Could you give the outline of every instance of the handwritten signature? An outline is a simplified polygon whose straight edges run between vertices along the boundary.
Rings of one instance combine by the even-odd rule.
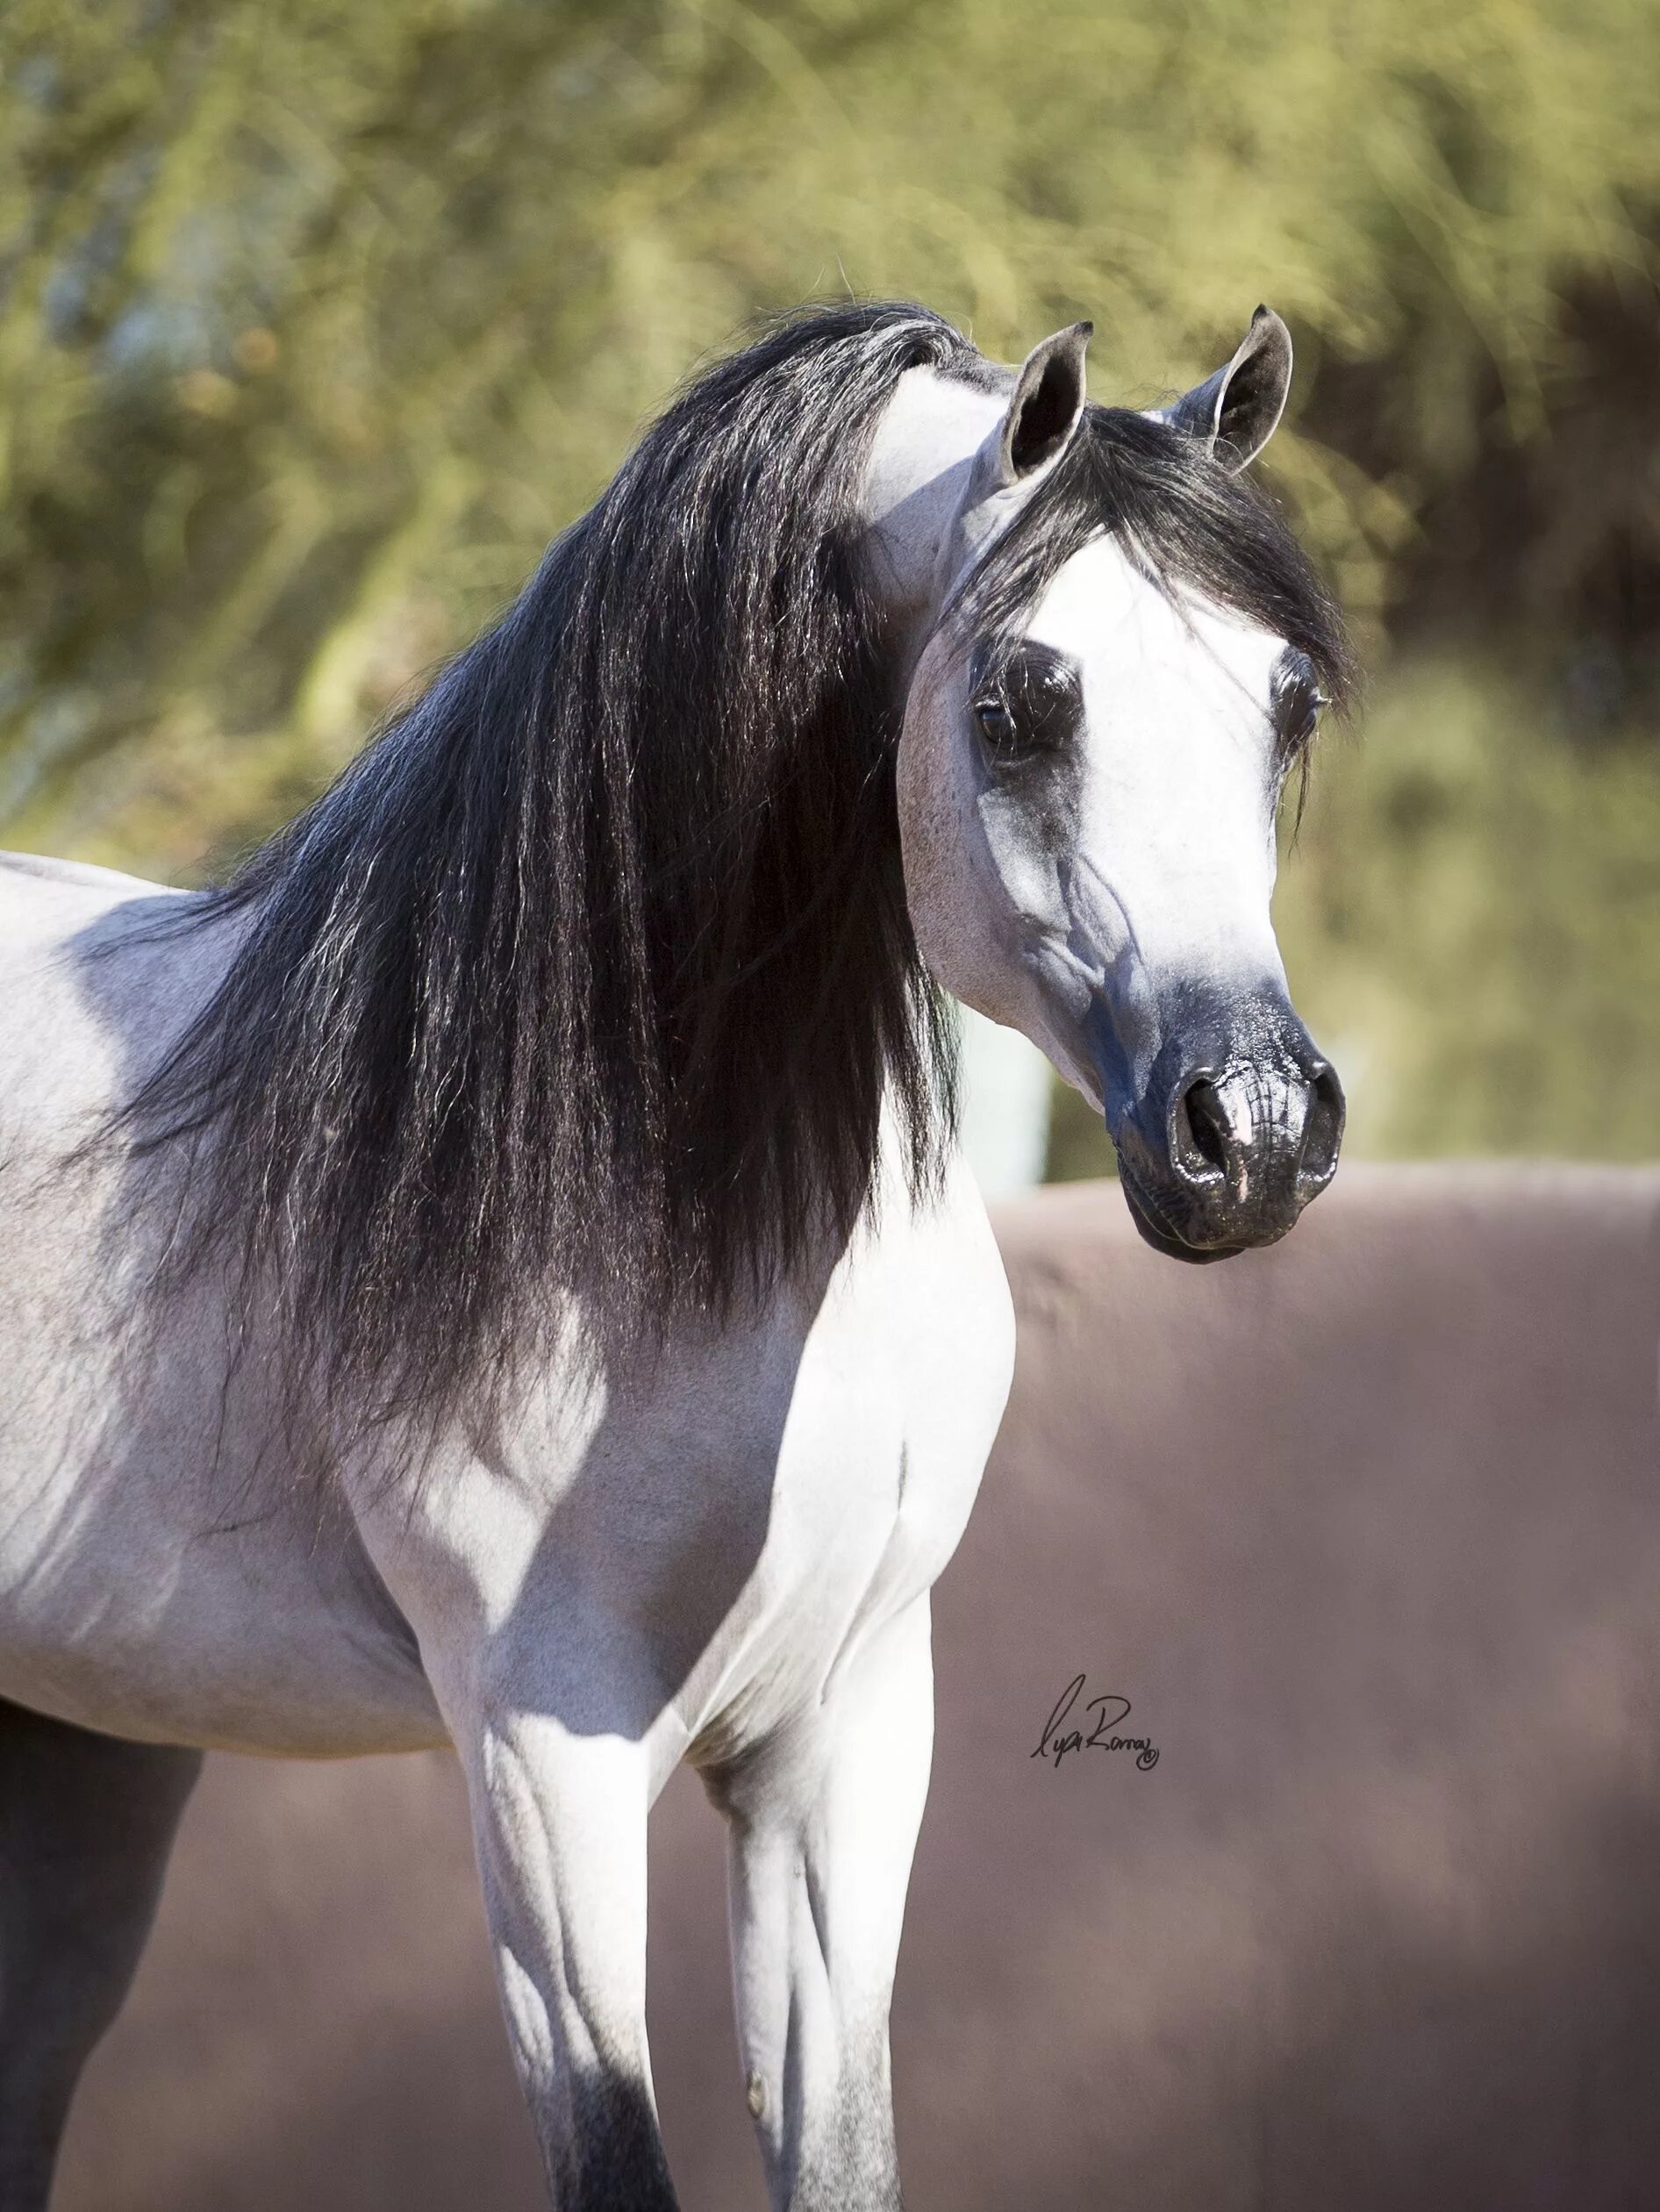
[[[1084,1707],[1084,1715],[1097,1714],[1087,1735],[1082,1726],[1066,1726],[1085,1686],[1086,1676],[1081,1672],[1070,1682],[1046,1722],[1040,1742],[1029,1757],[1053,1761],[1057,1771],[1068,1753],[1091,1748],[1134,1752],[1136,1769],[1148,1772],[1159,1761],[1159,1749],[1148,1736],[1120,1735],[1116,1731],[1132,1710],[1131,1701],[1119,1694],[1101,1694],[1089,1700]]]

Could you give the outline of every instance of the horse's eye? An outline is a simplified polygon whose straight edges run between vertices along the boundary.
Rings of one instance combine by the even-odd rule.
[[[996,752],[1009,753],[1018,746],[1018,734],[1015,719],[1006,699],[999,694],[992,693],[976,698],[972,705],[972,712],[982,737],[990,748]]]
[[[1277,675],[1275,688],[1274,719],[1277,727],[1277,743],[1286,753],[1295,755],[1309,743],[1313,735],[1320,710],[1330,703],[1319,688],[1312,664],[1306,655],[1288,653]]]
[[[1306,695],[1301,704],[1301,712],[1294,716],[1292,727],[1287,733],[1287,742],[1293,749],[1299,748],[1310,741],[1313,736],[1320,711],[1331,702],[1322,694],[1315,691]]]
[[[970,709],[986,757],[997,766],[1012,768],[1040,757],[1060,755],[1077,734],[1082,715],[1081,691],[1077,667],[1052,648],[1027,639],[1009,654],[978,653],[970,677]]]

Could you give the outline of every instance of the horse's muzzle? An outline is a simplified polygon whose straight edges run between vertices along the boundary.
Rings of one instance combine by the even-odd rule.
[[[1217,1003],[1171,1029],[1140,1097],[1120,1114],[1113,1130],[1122,1183],[1135,1225],[1149,1245],[1169,1256],[1200,1263],[1270,1243],[1284,1236],[1334,1174],[1344,1123],[1344,1099],[1336,1076],[1284,999],[1277,994]]]

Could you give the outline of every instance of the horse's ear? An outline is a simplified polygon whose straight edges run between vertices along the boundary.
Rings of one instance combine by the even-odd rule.
[[[1292,352],[1290,333],[1279,315],[1259,304],[1246,336],[1229,362],[1169,406],[1148,411],[1152,416],[1203,440],[1231,475],[1244,469],[1267,443],[1284,412],[1292,375]]]
[[[1003,486],[1012,486],[1037,474],[1057,458],[1073,437],[1084,404],[1084,356],[1093,329],[1092,322],[1081,321],[1041,340],[1027,356],[1000,430],[998,450],[998,476]]]

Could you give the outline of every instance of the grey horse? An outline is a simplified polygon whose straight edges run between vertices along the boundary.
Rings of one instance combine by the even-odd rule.
[[[0,2202],[40,2208],[77,2070],[125,1993],[203,1749],[323,1757],[453,1744],[465,1771],[503,2007],[555,2201],[568,2212],[670,2208],[645,2032],[646,1817],[668,1774],[690,1759],[727,1821],[741,2076],[776,2207],[876,2212],[898,2206],[886,2018],[933,1731],[928,1593],[962,1533],[1003,1407],[1015,1348],[1002,1266],[952,1135],[950,993],[1030,1036],[1108,1120],[1136,1226],[1162,1253],[1210,1261],[1283,1235],[1336,1164],[1342,1092],[1291,1008],[1270,919],[1278,798],[1349,673],[1340,620],[1287,530],[1242,473],[1280,418],[1292,362],[1284,326],[1264,310],[1216,376],[1152,414],[1085,404],[1084,324],[1001,369],[921,308],[843,306],[786,319],[677,398],[500,620],[384,728],[329,791],[223,885],[182,895],[94,869],[21,857],[0,865]]]

